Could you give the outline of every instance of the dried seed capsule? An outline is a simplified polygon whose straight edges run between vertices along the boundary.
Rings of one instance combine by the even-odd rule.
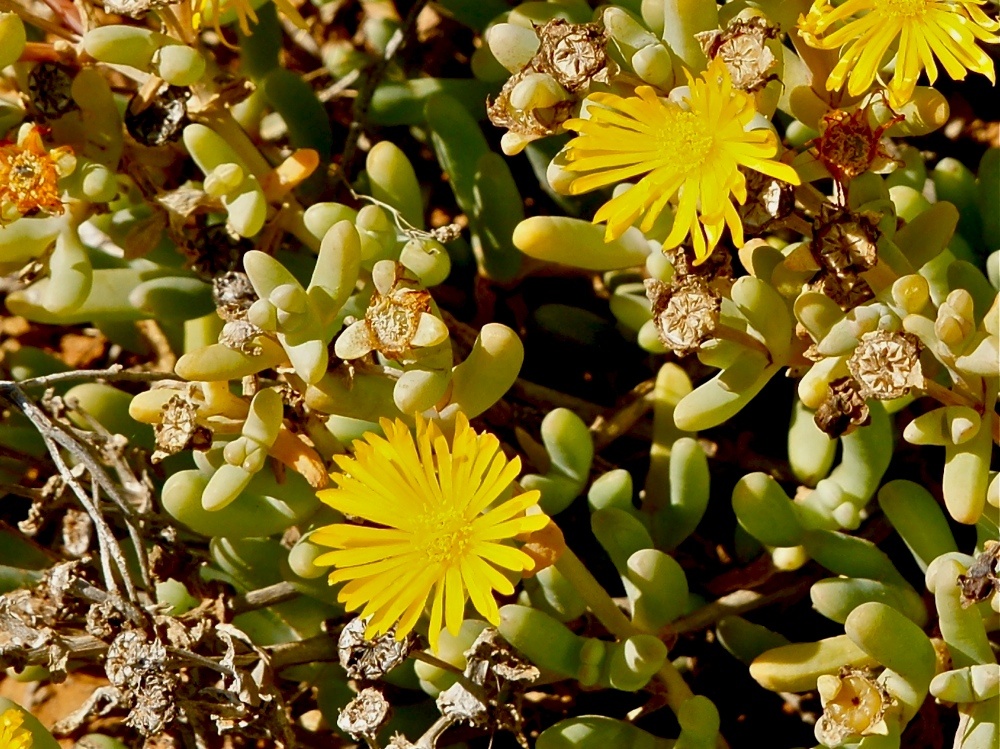
[[[861,340],[847,364],[865,397],[886,400],[902,397],[915,387],[923,387],[923,374],[919,359],[919,340],[909,333],[895,333],[883,330],[877,330],[862,335]]]
[[[71,85],[77,70],[63,63],[46,61],[35,65],[28,74],[27,85],[31,105],[44,119],[54,120],[79,107],[71,95]]]
[[[178,140],[189,121],[187,114],[187,100],[191,94],[187,88],[165,85],[157,91],[151,101],[145,101],[137,94],[130,99],[124,118],[126,129],[133,139],[145,146],[156,147]]]

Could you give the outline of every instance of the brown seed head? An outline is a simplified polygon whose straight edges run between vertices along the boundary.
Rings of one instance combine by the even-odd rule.
[[[814,258],[822,268],[841,277],[850,278],[875,266],[878,261],[877,243],[881,235],[878,226],[878,215],[869,213],[855,213],[848,210],[824,206],[814,223],[812,240],[810,246]]]
[[[849,370],[857,382],[861,393],[866,398],[889,400],[904,396],[914,387],[921,387],[924,379],[919,359],[920,345],[916,337],[908,333],[899,333],[882,330],[865,333],[847,363]]]
[[[722,298],[699,276],[689,276],[670,286],[652,278],[645,281],[647,295],[652,305],[652,313],[659,337],[663,345],[681,357],[696,351],[704,341],[712,337],[718,323]]]
[[[538,30],[541,47],[531,63],[538,71],[548,73],[561,85],[570,92],[576,91],[586,86],[606,68],[608,58],[605,50],[606,34],[601,24],[573,24],[561,19],[553,19]]]
[[[751,16],[743,19],[733,19],[724,30],[713,30],[695,34],[709,60],[720,58],[726,63],[735,88],[754,93],[778,77],[772,71],[778,60],[767,42],[780,36],[780,29],[770,23],[763,16]]]

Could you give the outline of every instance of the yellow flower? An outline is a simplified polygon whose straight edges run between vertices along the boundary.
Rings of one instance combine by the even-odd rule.
[[[208,23],[219,33],[220,38],[224,40],[219,26],[237,19],[244,36],[252,33],[250,25],[257,24],[258,20],[255,9],[263,5],[266,0],[256,2],[252,0],[191,0],[192,14],[192,26],[196,31]],[[273,0],[279,12],[301,28],[306,28],[306,23],[290,0]]]
[[[937,73],[936,56],[952,79],[964,79],[968,70],[983,74],[995,83],[994,65],[989,56],[977,45],[976,40],[997,44],[1000,39],[994,32],[1000,30],[1000,23],[989,18],[979,7],[985,0],[954,1],[940,0],[849,0],[834,8],[828,0],[815,0],[807,15],[799,18],[799,27],[806,42],[820,49],[847,48],[825,83],[828,90],[839,90],[846,82],[849,95],[856,96],[864,93],[875,80],[884,60],[898,38],[894,76],[888,86],[891,106],[900,107],[911,98],[921,71],[926,68],[931,85],[936,81]]]
[[[42,210],[54,214],[62,214],[64,209],[57,183],[59,178],[71,172],[76,165],[71,148],[64,146],[47,151],[42,141],[40,128],[34,125],[25,125],[20,131],[17,143],[0,142],[0,226],[36,210]]]
[[[772,160],[778,150],[778,138],[768,129],[746,130],[756,113],[753,96],[735,89],[723,59],[717,57],[697,80],[688,74],[690,89],[683,104],[659,98],[651,87],[639,86],[633,98],[598,92],[587,97],[587,119],[569,119],[563,126],[580,134],[566,145],[567,170],[588,173],[573,180],[568,189],[574,195],[646,174],[637,184],[599,208],[593,222],[607,221],[606,240],[617,238],[642,215],[641,229],[648,232],[666,205],[676,197],[677,206],[671,231],[662,246],[667,249],[678,246],[690,233],[698,262],[708,257],[728,226],[737,247],[743,244],[743,228],[731,198],[743,204],[748,196],[742,166],[797,185],[800,180],[791,166]]]
[[[22,728],[23,716],[20,710],[11,708],[0,714],[0,749],[30,749],[32,742],[32,735],[26,730]]]
[[[336,487],[318,492],[322,501],[346,515],[366,521],[365,525],[343,523],[320,528],[311,537],[316,543],[337,549],[317,557],[316,565],[337,567],[329,576],[330,584],[345,583],[337,598],[349,609],[371,618],[364,636],[371,638],[385,633],[395,624],[397,640],[412,630],[431,598],[429,640],[435,650],[442,627],[457,635],[469,597],[477,611],[494,625],[500,621],[493,590],[508,596],[515,588],[498,568],[519,572],[533,568],[534,562],[525,552],[502,542],[544,527],[549,519],[543,514],[524,516],[524,511],[538,502],[540,492],[530,491],[510,497],[509,491],[520,470],[520,459],[506,460],[496,436],[474,432],[464,416],[459,415],[451,445],[435,424],[417,417],[416,438],[402,421],[381,420],[385,438],[369,432],[354,443],[354,456],[335,456],[340,472],[331,475]]]

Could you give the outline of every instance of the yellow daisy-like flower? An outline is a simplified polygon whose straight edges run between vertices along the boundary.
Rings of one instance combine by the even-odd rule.
[[[0,714],[0,749],[30,749],[32,742],[32,736],[27,730],[22,728],[23,718],[21,711],[15,708],[10,708]]]
[[[442,627],[457,635],[470,597],[476,610],[494,625],[500,621],[493,591],[509,596],[515,587],[499,569],[519,572],[534,568],[532,557],[503,541],[543,528],[549,521],[544,514],[525,516],[524,511],[539,501],[539,491],[508,495],[521,467],[519,459],[507,460],[495,435],[475,433],[464,416],[459,415],[451,445],[435,424],[417,417],[416,435],[401,421],[381,420],[385,438],[369,432],[354,443],[354,455],[334,457],[341,472],[330,475],[337,487],[317,493],[322,501],[346,515],[366,521],[365,525],[343,523],[319,528],[310,538],[317,543],[337,549],[317,557],[316,565],[337,567],[328,577],[331,584],[345,583],[337,597],[350,610],[371,618],[364,635],[369,638],[384,634],[395,625],[395,637],[402,640],[414,627],[431,598],[429,640],[435,651]]]
[[[773,160],[778,151],[778,139],[770,129],[746,130],[756,113],[753,96],[734,88],[725,62],[717,57],[698,79],[688,75],[690,91],[683,103],[662,99],[648,86],[637,87],[634,98],[599,92],[588,96],[587,118],[569,119],[563,126],[580,134],[566,145],[567,170],[587,173],[571,181],[568,191],[575,195],[646,174],[637,184],[599,208],[593,222],[607,221],[606,240],[617,238],[641,216],[640,230],[648,231],[668,203],[676,197],[677,206],[671,231],[662,246],[667,249],[678,246],[690,233],[698,262],[708,258],[728,225],[736,247],[743,244],[743,228],[731,198],[742,204],[747,200],[746,179],[740,168],[748,168],[794,184],[801,183],[793,167]]]
[[[865,92],[875,80],[884,60],[898,38],[894,76],[888,86],[891,106],[899,107],[911,98],[921,71],[926,69],[931,85],[937,78],[936,56],[952,79],[965,79],[967,70],[983,74],[995,83],[994,65],[991,59],[977,44],[977,40],[997,44],[1000,39],[994,32],[1000,31],[1000,23],[989,18],[979,7],[985,0],[952,1],[944,0],[849,0],[835,7],[827,0],[816,0],[807,14],[799,19],[799,26],[806,43],[821,49],[847,48],[826,81],[827,90],[840,90],[846,82],[849,95],[856,96]]]

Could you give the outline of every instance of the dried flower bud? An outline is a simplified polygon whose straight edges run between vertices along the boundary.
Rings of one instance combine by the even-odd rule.
[[[432,229],[430,233],[434,239],[444,244],[458,239],[461,235],[462,230],[460,225],[456,223],[450,223],[446,225]]]
[[[156,450],[151,457],[151,462],[156,463],[166,457],[188,449],[199,450],[207,450],[212,444],[212,431],[197,422],[197,406],[191,399],[182,395],[174,395],[162,407],[162,421],[154,426]]]
[[[863,397],[888,400],[904,396],[913,388],[923,386],[923,374],[919,359],[920,346],[917,338],[911,334],[878,330],[863,334],[853,354],[847,362],[848,367],[858,384]]]
[[[487,115],[494,126],[508,129],[510,135],[514,136],[517,141],[527,143],[533,140],[560,132],[562,123],[571,116],[575,105],[574,100],[567,100],[545,108],[520,109],[511,104],[510,97],[515,88],[530,75],[534,75],[537,71],[529,66],[513,76],[506,82],[495,100],[487,101]]]
[[[754,170],[741,170],[746,178],[747,199],[745,203],[736,207],[747,234],[757,235],[780,227],[782,221],[792,213],[795,204],[794,189],[791,184]]]
[[[815,412],[814,420],[818,428],[832,438],[837,438],[847,435],[859,427],[867,425],[870,421],[870,413],[865,400],[862,396],[854,379],[850,377],[843,377],[831,382],[826,397]]]
[[[844,669],[839,676],[825,675],[819,677],[817,684],[824,711],[816,725],[816,737],[824,745],[830,747],[840,746],[849,737],[860,737],[886,733],[884,717],[893,704],[892,698],[882,685],[866,670]]]
[[[537,31],[540,41],[539,50],[532,63],[537,70],[552,75],[560,85],[572,92],[585,87],[606,68],[608,59],[605,51],[606,35],[602,25],[597,23],[573,24],[558,18],[550,21]]]
[[[390,716],[390,705],[379,690],[368,686],[363,690],[340,711],[337,721],[337,726],[357,740],[363,738],[374,740],[382,726],[387,722]]]
[[[721,58],[728,68],[734,87],[751,93],[762,88],[778,77],[772,71],[778,61],[767,42],[780,36],[780,29],[761,16],[754,15],[744,19],[737,18],[730,22],[724,30],[712,30],[695,34],[707,58],[712,59]]]
[[[685,356],[696,351],[704,341],[712,337],[718,322],[722,299],[699,276],[689,276],[670,286],[650,278],[645,281],[646,293],[652,305],[652,315],[661,343],[679,356]]]
[[[1000,543],[992,540],[987,540],[984,545],[984,550],[968,569],[967,574],[959,575],[957,579],[962,591],[961,596],[963,605],[967,606],[987,600],[994,594],[1000,591]]]
[[[700,264],[696,264],[693,249],[685,243],[671,249],[664,249],[663,253],[670,263],[674,271],[673,281],[674,285],[684,278],[695,276],[700,278],[710,285],[712,289],[720,293],[730,288],[733,282],[732,255],[727,248],[720,245],[704,260]]]
[[[888,150],[881,142],[883,134],[896,123],[903,120],[903,115],[896,115],[883,124],[873,128],[868,120],[872,108],[870,104],[852,112],[836,109],[825,114],[820,123],[820,135],[816,141],[817,156],[834,178],[844,185],[854,178],[877,166],[876,162],[890,162],[894,160]]]
[[[338,640],[339,661],[349,677],[375,681],[406,660],[410,651],[416,646],[416,638],[410,634],[402,640],[396,640],[394,627],[383,635],[370,640],[366,639],[364,635],[368,620],[357,617],[344,627]]]
[[[27,76],[27,88],[31,106],[45,120],[56,120],[71,111],[77,110],[78,106],[71,93],[71,86],[76,73],[75,69],[62,63],[47,61],[34,66]]]
[[[879,216],[868,213],[857,213],[828,206],[824,206],[814,223],[813,236],[810,247],[814,258],[823,269],[840,276],[850,277],[874,267],[878,261],[877,242],[881,235],[877,225]]]

